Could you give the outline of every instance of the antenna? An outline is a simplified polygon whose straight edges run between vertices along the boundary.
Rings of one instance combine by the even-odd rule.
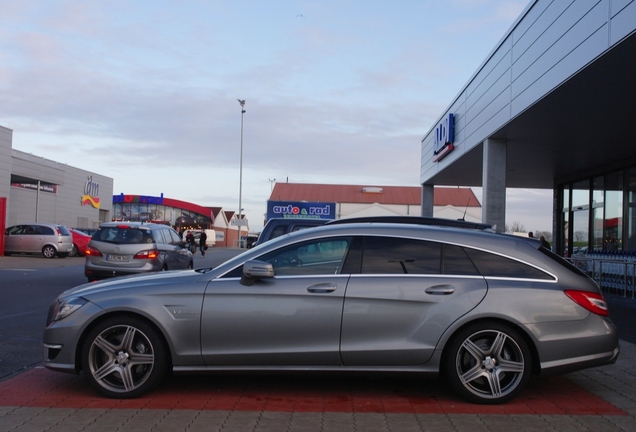
[[[462,217],[463,218],[461,218],[457,220],[464,221],[465,221],[465,217],[467,212],[467,209],[469,205],[470,201],[470,197],[469,196],[468,200],[464,213]]]

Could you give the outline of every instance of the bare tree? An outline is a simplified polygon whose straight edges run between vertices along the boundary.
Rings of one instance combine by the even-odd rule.
[[[587,233],[584,231],[575,231],[574,234],[574,239],[576,242],[580,242],[586,240],[587,236]]]
[[[506,230],[508,232],[527,232],[524,226],[519,222],[515,221],[508,227],[507,225]]]

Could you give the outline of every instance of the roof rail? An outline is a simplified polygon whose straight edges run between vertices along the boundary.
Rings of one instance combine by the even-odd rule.
[[[449,227],[490,231],[494,231],[492,225],[483,223],[460,220],[449,219],[430,217],[408,216],[370,216],[366,217],[358,217],[341,219],[330,221],[326,225],[354,223],[384,223],[407,224],[411,224]]]

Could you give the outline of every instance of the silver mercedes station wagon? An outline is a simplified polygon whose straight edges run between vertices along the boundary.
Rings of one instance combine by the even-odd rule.
[[[481,229],[401,223],[335,223],[286,235],[251,249],[215,268],[167,272],[116,279],[79,286],[60,295],[51,305],[44,335],[45,366],[53,370],[76,373],[81,372],[100,394],[116,398],[136,398],[160,384],[167,372],[184,373],[215,371],[332,371],[410,373],[421,377],[442,375],[460,396],[477,403],[494,404],[509,401],[523,390],[532,374],[547,375],[615,363],[619,350],[617,330],[608,317],[608,308],[595,282],[533,239],[494,233]]]

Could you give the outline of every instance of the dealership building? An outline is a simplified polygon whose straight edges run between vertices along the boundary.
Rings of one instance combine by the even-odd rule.
[[[433,190],[436,185],[482,187],[482,220],[505,230],[506,188],[553,189],[553,228],[555,251],[571,255],[575,249],[636,250],[636,152],[636,136],[633,125],[636,112],[636,0],[572,1],[532,0],[421,141],[422,215],[433,216]]]

